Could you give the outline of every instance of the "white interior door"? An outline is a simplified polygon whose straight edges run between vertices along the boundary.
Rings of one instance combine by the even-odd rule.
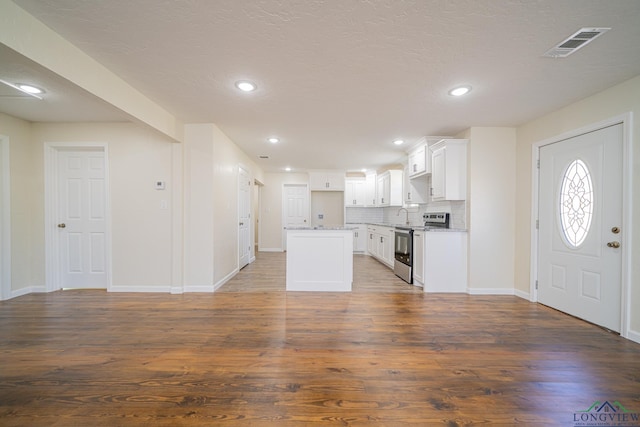
[[[622,257],[621,252],[622,198],[622,125],[619,124],[545,146],[540,148],[539,209],[539,239],[538,298],[539,302],[580,318],[619,332],[621,324]]]
[[[106,195],[105,151],[83,150],[76,151],[58,150],[58,176],[57,182],[58,196],[58,229],[60,288],[107,288]]]
[[[286,250],[286,227],[305,226],[309,226],[309,201],[308,188],[306,184],[285,184],[283,191],[283,249]]]
[[[251,180],[248,172],[240,166],[239,171],[239,193],[238,197],[239,203],[239,242],[238,246],[239,250],[239,268],[242,268],[249,263],[251,256]]]

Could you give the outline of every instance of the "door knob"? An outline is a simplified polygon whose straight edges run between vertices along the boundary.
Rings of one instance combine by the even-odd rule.
[[[615,234],[619,234],[620,232],[620,228],[616,226],[614,226],[611,230],[611,232]]]
[[[66,224],[65,223],[61,223],[56,226],[59,228],[66,228]]]
[[[607,242],[607,246],[611,248],[619,248],[620,246],[620,242],[617,241]]]

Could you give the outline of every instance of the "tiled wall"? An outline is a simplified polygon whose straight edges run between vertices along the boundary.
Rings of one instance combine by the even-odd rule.
[[[450,228],[466,229],[466,201],[437,201],[408,208],[408,218],[410,224],[422,224],[422,213],[433,212],[446,212],[450,213]],[[360,208],[348,207],[346,210],[346,223],[378,223],[401,224],[405,223],[406,214],[404,210],[400,211],[400,207],[370,208]]]

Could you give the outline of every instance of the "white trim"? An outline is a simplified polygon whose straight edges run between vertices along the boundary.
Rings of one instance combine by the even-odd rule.
[[[516,291],[512,288],[467,288],[467,293],[470,295],[514,295]]]
[[[58,234],[55,227],[58,214],[58,191],[57,184],[58,178],[57,155],[60,150],[88,149],[103,152],[105,165],[105,207],[106,219],[105,223],[106,245],[105,251],[106,277],[107,281],[106,286],[107,291],[112,291],[112,271],[111,200],[108,147],[108,143],[84,142],[61,143],[47,142],[44,145],[45,211],[45,290],[49,292],[61,289],[60,278],[60,260],[58,254]]]
[[[632,336],[638,337],[630,330],[631,312],[631,290],[633,241],[632,236],[632,209],[633,195],[632,191],[633,153],[632,145],[633,113],[629,112],[611,118],[557,135],[553,137],[532,144],[532,198],[531,221],[530,293],[532,302],[538,302],[537,291],[534,286],[538,276],[537,268],[538,256],[538,231],[535,226],[538,212],[539,171],[537,167],[537,163],[541,147],[605,128],[619,124],[623,126],[622,135],[623,162],[622,166],[623,170],[622,209],[621,241],[626,243],[621,247],[622,255],[621,278],[621,325],[620,336],[636,341]]]
[[[0,135],[0,159],[1,165],[0,170],[2,174],[0,193],[0,300],[12,298],[11,263],[11,208],[10,203],[11,199],[10,172],[10,146],[8,137]]]
[[[530,294],[526,292],[516,289],[514,289],[514,295],[520,298],[530,301]]]
[[[216,283],[214,285],[214,292],[216,291],[226,283],[232,278],[239,272],[239,268],[235,268],[235,269]]]
[[[627,335],[625,338],[640,344],[640,332],[629,329],[627,331]]]
[[[33,293],[45,293],[46,291],[45,286],[30,286],[32,287],[27,287],[11,291],[10,298],[14,298]]]
[[[237,187],[236,191],[237,193],[237,219],[236,223],[239,224],[241,215],[240,208],[242,202],[241,199],[240,187],[241,185],[240,181],[242,174],[242,170],[246,173],[249,179],[249,188],[248,192],[249,198],[249,204],[248,208],[249,212],[249,258],[246,265],[248,265],[252,262],[254,243],[254,228],[253,224],[254,220],[252,213],[253,213],[253,192],[254,178],[252,174],[252,170],[240,162],[237,167],[237,177],[236,181]],[[237,238],[236,269],[240,269],[240,245],[241,233],[238,225],[237,232]]]
[[[185,293],[213,293],[215,290],[214,286],[210,284],[206,285],[185,285],[184,290]]]
[[[263,248],[259,246],[258,251],[259,252],[284,252],[283,248]]]
[[[170,293],[172,289],[170,285],[155,286],[135,285],[112,285],[108,292],[133,293]]]

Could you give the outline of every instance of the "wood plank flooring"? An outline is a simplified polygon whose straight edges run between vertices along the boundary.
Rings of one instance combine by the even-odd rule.
[[[368,426],[462,426],[473,425],[574,426],[574,412],[588,409],[595,401],[617,401],[634,413],[640,412],[640,345],[577,319],[516,297],[425,294],[397,279],[392,272],[368,257],[356,257],[354,293],[293,293],[284,291],[284,254],[259,254],[258,260],[215,293],[182,295],[72,291],[28,295],[0,303],[0,426]]]

